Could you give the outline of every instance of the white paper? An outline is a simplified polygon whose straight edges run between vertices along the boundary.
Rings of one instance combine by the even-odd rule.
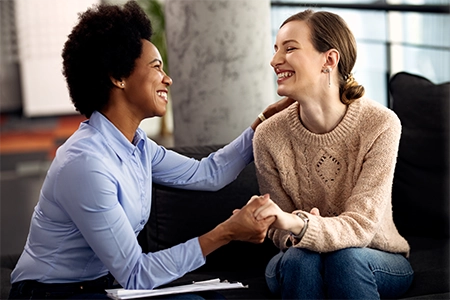
[[[173,294],[194,292],[214,290],[228,289],[243,288],[248,288],[248,287],[239,282],[233,283],[226,281],[221,282],[220,279],[205,280],[207,281],[194,282],[191,284],[184,285],[150,290],[138,290],[116,289],[107,289],[106,291],[109,298],[116,299],[129,299],[155,296]]]

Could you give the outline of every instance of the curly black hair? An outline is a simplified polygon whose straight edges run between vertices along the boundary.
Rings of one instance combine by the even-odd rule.
[[[133,71],[136,59],[141,55],[142,47],[142,39],[150,40],[152,33],[151,23],[144,11],[135,1],[129,1],[123,6],[101,4],[93,7],[79,15],[79,23],[74,27],[67,40],[62,51],[63,65],[63,74],[66,79],[71,99],[77,111],[89,118],[94,111],[99,111],[107,104],[113,84],[110,77],[120,80],[129,76]]]

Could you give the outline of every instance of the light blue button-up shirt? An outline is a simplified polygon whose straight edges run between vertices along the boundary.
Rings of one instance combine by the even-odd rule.
[[[197,190],[217,190],[230,183],[253,158],[252,140],[254,131],[249,128],[230,144],[200,161],[183,156],[158,145],[146,137],[145,133],[138,128],[133,143],[129,142],[121,132],[100,113],[94,112],[90,119],[82,123],[79,128],[58,150],[46,177],[31,221],[30,230],[24,250],[11,276],[13,282],[30,279],[45,283],[59,283],[76,282],[95,279],[110,272],[122,286],[131,289],[151,289],[171,281],[203,265],[205,261],[197,237],[167,250],[144,254],[135,238],[145,225],[150,215],[152,188],[152,182],[179,188]]]

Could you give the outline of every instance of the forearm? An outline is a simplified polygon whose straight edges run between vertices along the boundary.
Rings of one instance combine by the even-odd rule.
[[[154,160],[152,179],[154,183],[179,188],[193,190],[202,190],[215,191],[220,189],[232,182],[247,165],[253,161],[253,148],[252,141],[254,134],[253,129],[247,128],[241,135],[224,147],[212,153],[199,161],[185,156],[169,150],[157,149]]]
[[[201,252],[201,248],[196,237],[185,242],[166,249],[145,254],[141,253],[138,260],[134,265],[129,275],[126,283],[121,285],[125,288],[130,289],[152,289],[177,279],[205,264],[205,259]]]
[[[198,238],[199,242],[202,252],[205,257],[214,251],[223,246],[229,243],[232,239],[230,234],[227,230],[223,224],[220,224],[212,230]]]

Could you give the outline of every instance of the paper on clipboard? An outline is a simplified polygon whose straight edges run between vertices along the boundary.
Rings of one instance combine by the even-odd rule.
[[[184,285],[150,290],[138,290],[116,289],[106,289],[107,296],[113,299],[130,299],[156,296],[173,294],[205,291],[227,289],[244,288],[248,288],[248,287],[239,282],[231,283],[227,281],[221,281],[217,278],[218,279],[205,280],[207,281],[194,282],[191,284]]]

